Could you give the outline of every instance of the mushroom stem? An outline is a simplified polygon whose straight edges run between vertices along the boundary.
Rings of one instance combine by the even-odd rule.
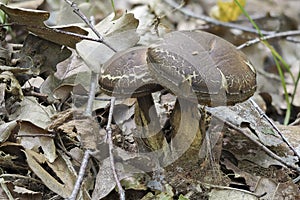
[[[158,115],[156,111],[153,99],[151,94],[148,94],[148,95],[140,97],[137,98],[137,101],[135,111],[135,120],[137,127],[138,133],[141,134],[137,138],[142,144],[138,146],[141,151],[149,151],[157,150],[162,148],[165,140],[165,138],[162,131],[161,132],[161,127]]]
[[[200,118],[200,114],[198,110],[198,103],[189,101],[179,97],[176,101],[172,116],[171,117],[171,121],[172,129],[173,133],[170,145],[172,159],[178,158],[179,164],[182,160],[187,166],[191,162],[197,162],[199,159],[199,151],[201,147],[202,141],[202,137],[199,124]]]

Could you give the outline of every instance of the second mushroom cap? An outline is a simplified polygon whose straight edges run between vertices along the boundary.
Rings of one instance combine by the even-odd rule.
[[[147,58],[152,75],[157,79],[158,83],[172,91],[177,96],[181,96],[185,98],[196,98],[200,104],[212,106],[225,105],[233,105],[236,103],[244,101],[253,95],[256,89],[256,72],[247,57],[233,45],[225,40],[215,35],[206,32],[198,31],[175,31],[168,34],[160,41],[151,46],[148,50],[147,54]]]

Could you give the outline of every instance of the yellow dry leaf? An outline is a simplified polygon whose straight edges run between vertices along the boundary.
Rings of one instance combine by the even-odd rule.
[[[217,5],[213,7],[210,11],[210,16],[215,18],[221,21],[227,22],[230,21],[235,21],[240,16],[242,12],[239,7],[235,2],[234,0],[226,1],[222,0],[218,0]],[[244,7],[246,3],[246,0],[237,0],[242,7]]]

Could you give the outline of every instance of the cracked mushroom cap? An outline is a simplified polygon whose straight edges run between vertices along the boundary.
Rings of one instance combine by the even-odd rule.
[[[241,51],[237,50],[235,46],[223,39],[215,35],[206,32],[198,31],[175,31],[168,34],[161,40],[149,47],[147,54],[147,59],[151,73],[156,77],[158,83],[165,87],[170,89],[175,95],[190,99],[197,98],[198,103],[209,106],[230,105],[245,101],[253,95],[256,89],[256,71],[247,58]]]
[[[147,47],[135,47],[127,50],[118,52],[102,66],[99,82],[100,87],[106,94],[110,95],[127,98],[128,97],[139,97],[144,96],[162,89],[160,85],[156,84],[156,80],[152,78],[148,68],[146,59],[147,53]]]

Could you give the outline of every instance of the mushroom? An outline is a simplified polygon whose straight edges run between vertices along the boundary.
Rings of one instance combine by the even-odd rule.
[[[150,46],[147,52],[147,58],[149,70],[156,79],[158,84],[171,90],[178,98],[175,105],[172,126],[176,134],[171,141],[172,154],[179,158],[189,147],[192,143],[192,148],[201,146],[201,134],[199,131],[199,120],[200,118],[197,107],[198,103],[203,105],[212,106],[233,105],[237,103],[245,101],[253,95],[256,89],[256,71],[247,58],[242,52],[237,50],[235,46],[223,39],[219,37],[209,33],[201,31],[175,31],[168,34],[161,40]]]
[[[158,91],[162,89],[161,85],[156,84],[149,71],[147,65],[146,57],[147,47],[134,47],[124,51],[118,52],[102,66],[99,82],[100,87],[105,93],[122,99],[131,97],[137,99],[135,110],[135,120],[138,130],[138,134],[140,134],[137,138],[141,137],[142,141],[146,145],[139,145],[140,150],[146,151],[148,147],[151,150],[161,149],[164,138],[151,93]]]

